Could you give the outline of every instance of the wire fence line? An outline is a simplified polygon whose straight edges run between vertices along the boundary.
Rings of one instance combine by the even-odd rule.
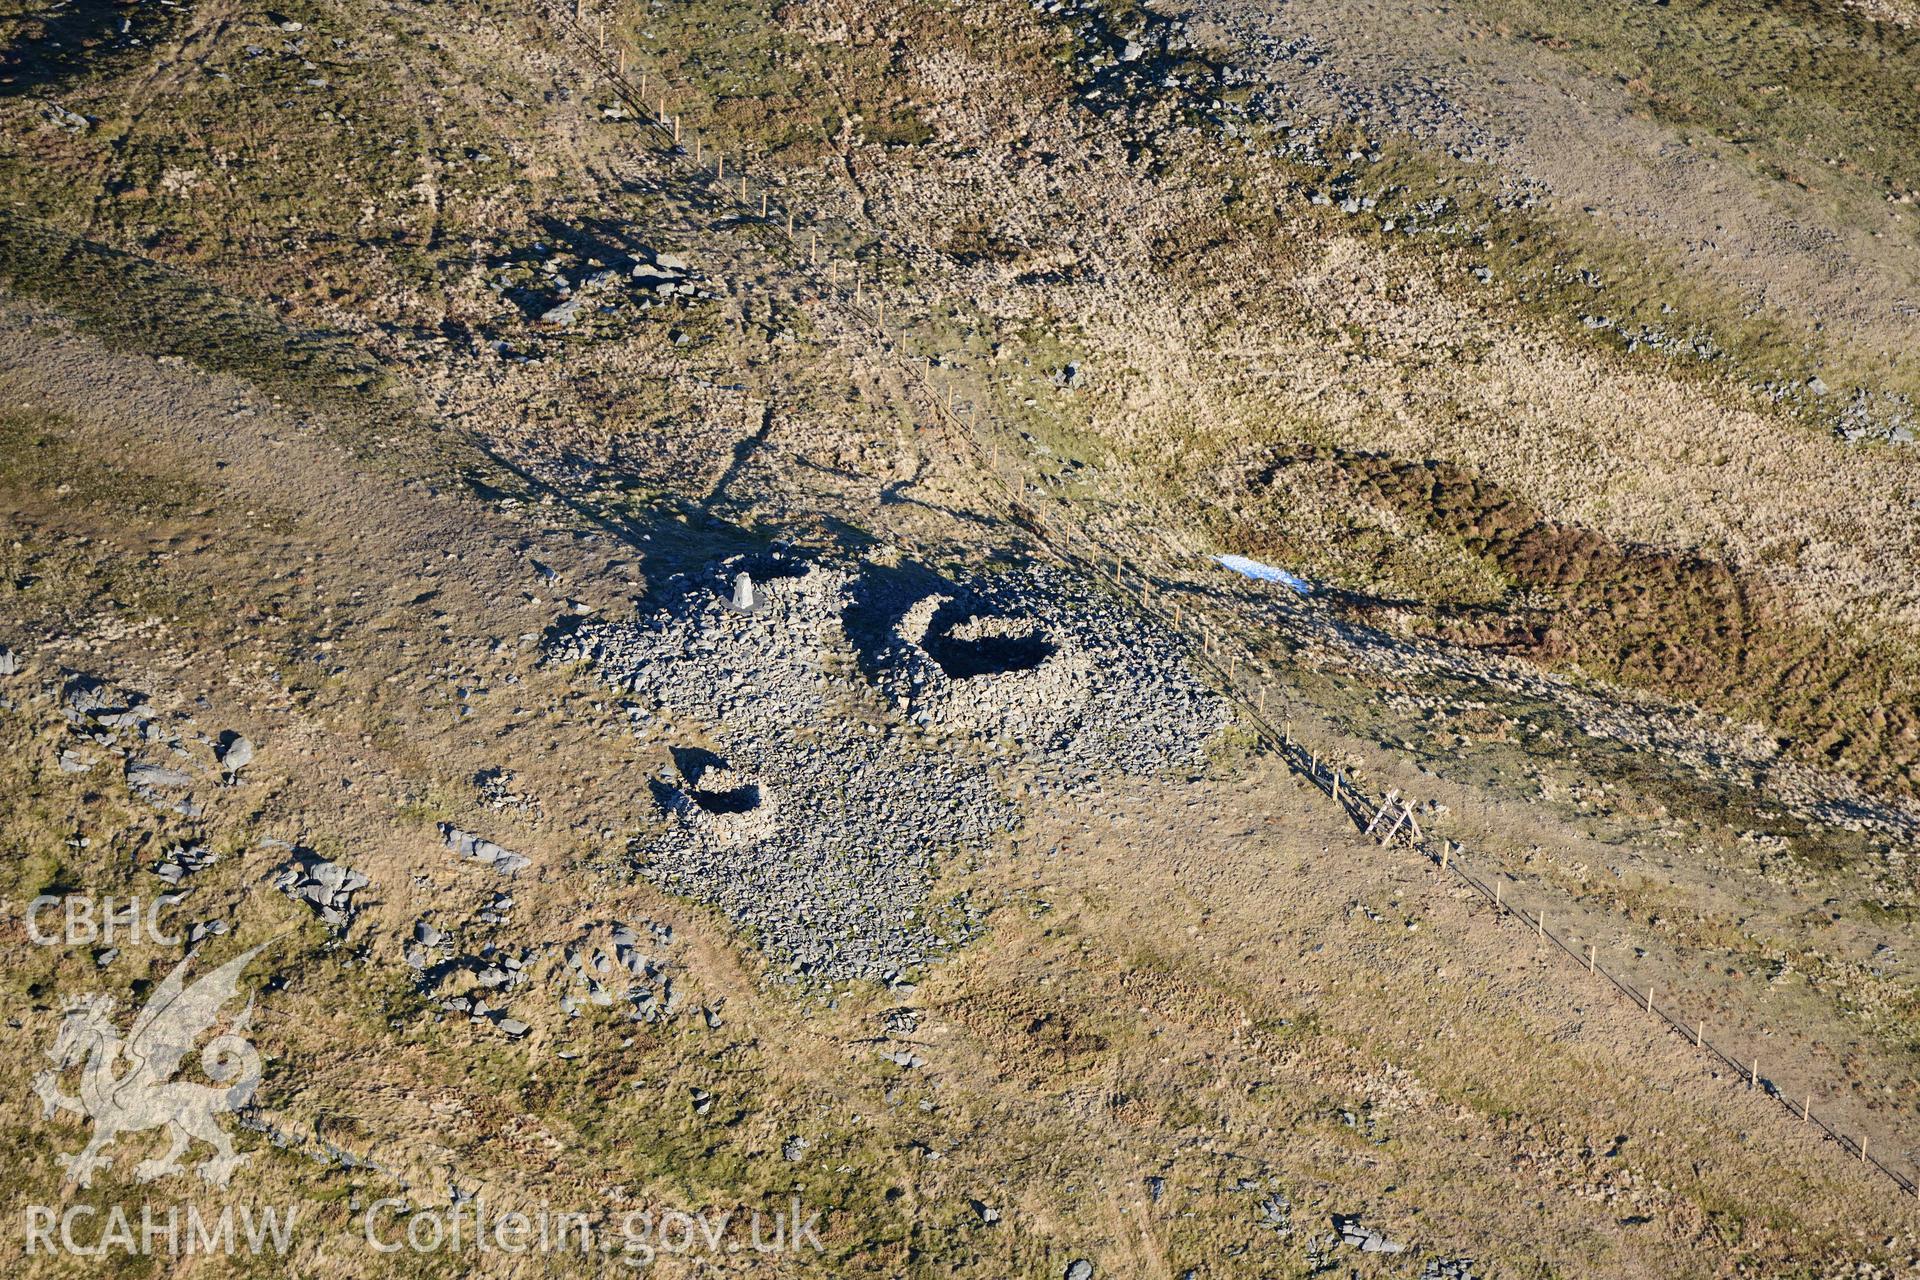
[[[888,353],[956,455],[965,455],[990,482],[987,496],[1003,518],[1028,532],[1055,559],[1102,582],[1196,643],[1190,654],[1230,696],[1244,722],[1290,769],[1337,803],[1347,819],[1369,839],[1387,818],[1395,819],[1378,841],[1384,847],[1399,843],[1473,892],[1503,919],[1512,918],[1586,972],[1755,1089],[1763,1090],[1797,1123],[1813,1129],[1884,1177],[1903,1195],[1920,1199],[1920,1180],[1889,1166],[1862,1135],[1848,1135],[1813,1110],[1811,1094],[1796,1099],[1762,1073],[1759,1057],[1738,1058],[1705,1032],[1704,1021],[1688,1021],[1660,1002],[1652,982],[1643,989],[1599,961],[1597,944],[1588,943],[1584,955],[1568,932],[1551,928],[1544,907],[1529,911],[1506,894],[1507,879],[1496,872],[1474,870],[1457,842],[1424,834],[1414,806],[1393,791],[1374,797],[1345,769],[1294,737],[1283,706],[1277,722],[1267,706],[1272,674],[1250,647],[1235,639],[1235,629],[1211,617],[1207,603],[1180,600],[1197,592],[1171,573],[1152,574],[1140,558],[1095,541],[1074,521],[1060,520],[1027,500],[1028,476],[1015,456],[1012,479],[1003,472],[998,433],[1018,438],[1017,428],[1001,425],[962,395],[955,382],[936,383],[934,359],[904,356],[887,322],[884,295],[866,301],[857,274],[850,288],[841,289],[837,269],[829,263],[830,280],[814,282],[820,299],[848,316]],[[736,180],[725,179],[725,151],[707,152],[702,139],[684,137],[681,116],[668,111],[670,95],[687,92],[641,70],[638,83],[630,75],[625,50],[608,47],[603,18],[590,27],[575,3],[539,0],[539,5],[568,46],[579,53],[661,146],[668,161],[702,181],[710,197],[737,210],[745,223],[763,228],[791,266],[818,275],[820,232],[828,231],[828,243],[880,245],[881,239],[850,223],[797,207],[784,188],[762,180],[757,203],[743,153],[736,153]],[[1193,551],[1178,546],[1164,529],[1149,525],[1145,538],[1168,564],[1191,562]],[[1243,672],[1266,672],[1268,681],[1249,685]]]

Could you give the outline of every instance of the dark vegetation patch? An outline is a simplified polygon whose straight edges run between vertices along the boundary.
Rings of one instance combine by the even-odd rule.
[[[1909,661],[1837,624],[1823,627],[1800,617],[1782,592],[1737,566],[1690,552],[1621,544],[1595,531],[1549,519],[1530,503],[1448,461],[1336,451],[1295,454],[1276,462],[1262,479],[1269,493],[1313,483],[1335,483],[1354,498],[1419,522],[1470,556],[1490,562],[1515,585],[1497,614],[1449,615],[1446,599],[1423,601],[1415,612],[1427,634],[1453,642],[1497,646],[1548,665],[1697,702],[1713,711],[1771,726],[1800,757],[1847,770],[1868,783],[1912,794],[1920,787],[1920,712],[1916,711],[1917,674]]]
[[[165,38],[188,10],[183,6],[104,0],[69,0],[64,4],[30,4],[25,0],[8,0],[0,6],[0,98],[55,91],[83,76],[112,70],[133,62],[143,46]]]
[[[116,348],[187,360],[203,368],[244,378],[268,391],[303,400],[320,408],[364,417],[368,398],[385,393],[387,382],[375,360],[345,337],[291,326],[201,280],[157,262],[0,210],[0,280],[17,290],[56,307]]]

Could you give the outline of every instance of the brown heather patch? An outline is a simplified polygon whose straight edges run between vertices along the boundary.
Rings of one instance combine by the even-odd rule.
[[[1803,757],[1847,769],[1868,783],[1912,794],[1920,787],[1920,722],[1914,665],[1839,624],[1818,626],[1794,610],[1785,592],[1732,563],[1698,554],[1621,543],[1593,530],[1547,518],[1532,504],[1448,461],[1336,450],[1292,454],[1273,463],[1256,483],[1262,493],[1301,489],[1302,471],[1365,505],[1380,507],[1423,528],[1512,583],[1506,599],[1490,611],[1439,595],[1417,602],[1418,627],[1439,639],[1505,648],[1548,665],[1691,700],[1717,712],[1767,724]],[[1361,607],[1379,607],[1379,599],[1355,597]]]

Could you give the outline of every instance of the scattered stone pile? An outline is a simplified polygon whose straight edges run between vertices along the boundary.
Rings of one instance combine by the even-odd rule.
[[[86,673],[70,673],[60,691],[61,712],[73,739],[61,748],[57,765],[64,774],[89,772],[107,757],[119,758],[130,792],[154,807],[197,819],[203,810],[184,793],[203,780],[204,758],[188,748],[186,740],[165,722],[145,693],[115,688]],[[191,716],[173,719],[200,747],[211,747],[222,766],[222,776],[230,783],[253,758],[253,743],[231,730],[217,742],[192,729]]]
[[[451,985],[461,989],[458,993],[440,998],[439,1006],[443,1011],[466,1017],[472,1022],[492,1024],[509,1037],[518,1038],[529,1033],[530,1024],[508,1015],[505,1002],[529,981],[527,950],[515,954],[488,942],[475,955],[453,957],[428,965],[431,949],[446,950],[446,938],[424,921],[415,925],[415,944],[406,951],[409,965],[422,971],[421,989],[433,993]]]
[[[795,971],[824,980],[894,980],[969,934],[975,915],[964,903],[935,911],[928,904],[933,859],[943,850],[984,845],[1011,827],[1013,816],[980,766],[872,720],[875,707],[858,676],[829,670],[855,665],[841,619],[855,601],[857,566],[831,566],[776,554],[730,561],[669,582],[651,608],[632,623],[588,622],[549,647],[556,661],[590,661],[607,682],[636,696],[642,720],[691,717],[716,728],[726,754],[688,748],[676,753],[677,768],[653,787],[667,820],[663,832],[634,850],[646,874],[668,889],[716,905]],[[753,576],[755,609],[732,608],[737,574]]]
[[[179,885],[186,876],[205,869],[217,862],[217,855],[201,845],[179,846],[163,854],[154,869],[156,875],[171,885]]]
[[[667,926],[643,921],[644,941],[640,930],[625,924],[588,928],[580,940],[565,947],[561,983],[560,1008],[569,1017],[578,1017],[587,1007],[614,1008],[617,1001],[627,1008],[628,1019],[652,1024],[673,1018],[680,1010],[683,996],[674,983],[673,972],[677,966],[663,954],[673,945],[673,931]]]
[[[487,286],[531,319],[556,328],[604,328],[615,323],[620,314],[634,315],[664,306],[681,306],[717,296],[681,256],[640,247],[631,251],[612,245],[586,244],[564,247],[542,242],[492,261]]]
[[[419,974],[418,986],[441,1011],[491,1025],[513,1039],[528,1035],[531,1024],[510,1014],[509,1001],[534,986],[555,992],[558,1010],[568,1018],[578,1018],[594,1009],[620,1010],[628,1020],[650,1024],[667,1022],[683,1011],[684,994],[676,979],[684,968],[669,955],[674,940],[672,927],[649,921],[636,926],[621,923],[588,925],[576,940],[564,944],[546,943],[510,951],[488,942],[472,954],[457,954],[454,938],[424,919],[417,921],[404,953],[407,964]],[[709,1029],[723,1025],[716,1005],[700,1009]]]
[[[543,814],[543,806],[539,798],[515,789],[518,781],[516,774],[500,768],[489,768],[475,774],[474,782],[488,806],[497,812],[514,812],[539,816]]]
[[[1357,1215],[1334,1214],[1332,1218],[1333,1226],[1339,1233],[1343,1242],[1364,1252],[1397,1253],[1404,1251],[1405,1246],[1389,1239],[1377,1231],[1363,1226]]]
[[[366,876],[343,865],[323,859],[310,850],[293,849],[287,862],[272,880],[275,888],[297,900],[306,902],[327,926],[336,932],[344,932],[354,911],[351,899],[354,893],[371,883]]]
[[[436,955],[443,956],[450,953],[450,942],[445,933],[424,919],[415,922],[412,940],[405,949],[404,956],[407,965],[423,972],[429,968]]]
[[[181,739],[164,728],[145,694],[112,688],[88,674],[72,674],[61,690],[62,714],[76,741],[62,748],[57,764],[63,773],[85,773],[101,762],[101,752],[120,758],[129,790],[153,807],[196,819],[202,810],[186,796],[167,794],[191,788],[198,779],[186,766],[191,758]],[[161,764],[154,756],[165,752],[170,762]]]
[[[1265,1195],[1257,1204],[1255,1217],[1257,1225],[1283,1238],[1290,1236],[1292,1229],[1291,1216],[1292,1204],[1283,1191],[1274,1191]]]
[[[72,731],[105,746],[116,745],[118,731],[125,729],[143,730],[154,714],[145,695],[126,691],[116,692],[95,678],[82,674],[71,677],[63,689],[65,715]]]

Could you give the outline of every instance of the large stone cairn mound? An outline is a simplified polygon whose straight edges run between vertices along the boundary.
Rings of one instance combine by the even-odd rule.
[[[933,864],[943,853],[987,847],[1013,825],[1015,813],[986,767],[989,752],[1030,757],[1043,776],[1071,786],[1113,769],[1135,774],[1198,760],[1228,711],[1187,669],[1184,642],[1112,599],[1072,589],[1065,575],[1019,572],[958,584],[925,573],[773,554],[732,558],[666,582],[631,621],[589,621],[549,644],[555,661],[589,663],[604,681],[632,696],[631,716],[675,739],[674,766],[651,785],[665,823],[634,850],[644,873],[669,890],[715,905],[796,973],[826,980],[898,980],[968,936],[976,918],[967,903],[930,903]],[[686,721],[705,727],[710,743],[695,744]]]
[[[863,703],[884,714],[861,684],[842,625],[855,570],[777,555],[735,558],[668,582],[634,621],[589,623],[552,646],[558,660],[587,662],[684,741],[681,719],[707,726],[719,750],[690,744],[675,748],[676,768],[652,785],[666,824],[635,851],[644,873],[666,888],[718,907],[794,973],[824,980],[894,980],[937,958],[972,929],[973,913],[963,904],[931,905],[932,860],[943,851],[986,847],[1012,826],[1013,814],[979,764],[930,749],[910,735],[854,713]],[[752,579],[751,609],[737,607],[739,573]]]

